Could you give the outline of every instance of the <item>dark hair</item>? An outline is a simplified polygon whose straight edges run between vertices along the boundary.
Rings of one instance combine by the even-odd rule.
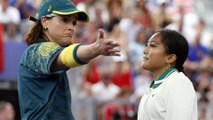
[[[41,20],[36,20],[34,24],[30,29],[24,36],[24,39],[28,45],[30,45],[36,43],[38,39],[42,36],[43,36],[44,32],[43,34],[43,28],[41,22]],[[52,17],[46,17],[48,21],[49,20],[53,18]]]
[[[176,31],[174,30],[167,29],[163,29],[159,31],[157,32],[159,32],[161,36],[161,40],[165,47],[166,53],[169,54],[175,54],[177,57],[176,62],[174,67],[180,72],[184,72],[184,70],[183,65],[186,59],[187,59],[189,46],[187,41],[185,37]]]

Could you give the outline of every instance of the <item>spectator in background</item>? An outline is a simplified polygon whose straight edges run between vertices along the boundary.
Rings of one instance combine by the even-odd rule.
[[[96,8],[94,12],[95,12],[95,16],[96,16],[94,21],[97,25],[98,28],[103,28],[104,26],[104,22],[101,15],[102,15],[103,11],[102,9],[98,8]]]
[[[139,104],[141,97],[143,97],[143,95],[144,95],[146,91],[149,87],[151,83],[152,79],[150,72],[141,68],[138,68],[137,75],[134,79],[134,96]]]
[[[20,18],[21,20],[28,19],[30,15],[31,16],[34,16],[36,11],[33,3],[31,0],[9,0],[10,5],[13,6],[19,10],[20,14]]]
[[[153,12],[153,18],[154,30],[157,31],[164,28],[168,25],[172,23],[173,21],[172,16],[168,13],[167,9],[168,11],[168,3],[165,1],[158,3],[160,4],[159,7],[160,5],[160,10],[155,11],[157,12],[153,11],[152,14]]]
[[[36,11],[38,10],[40,5],[43,0],[33,0],[31,1]]]
[[[206,108],[206,120],[212,120],[213,118],[213,79],[211,78],[210,80],[209,89],[208,87],[209,90],[206,95],[207,95],[208,103],[207,107]],[[211,77],[212,77],[212,70],[211,72]]]
[[[179,17],[178,24],[177,28],[178,26],[177,30],[178,32],[183,33],[184,33],[184,26],[185,22],[184,24],[185,11],[185,7],[183,5],[179,5],[178,7],[178,11],[180,15]],[[166,27],[166,26],[165,25],[165,27]]]
[[[102,63],[98,66],[99,70],[98,69],[100,77],[100,78],[99,82],[96,83],[91,86],[92,95],[94,98],[95,102],[97,106],[97,114],[98,120],[100,120],[103,116],[103,110],[105,105],[110,102],[114,100],[119,93],[121,89],[116,85],[112,82],[112,77],[113,73],[112,68],[112,62],[111,58],[105,58],[104,56]]]
[[[20,25],[20,34],[23,35],[28,31],[30,27],[33,23],[33,22],[28,20],[29,16],[35,16],[37,9],[36,10],[35,5],[33,1],[39,1],[37,0],[8,0],[10,1],[10,5],[13,6],[19,10],[20,16],[21,21],[19,27]]]
[[[83,76],[85,72],[84,73],[84,69],[87,65],[86,66],[78,67],[70,69],[67,72],[68,77],[69,81],[69,86],[72,93],[72,106],[73,116],[74,116],[76,120],[95,120],[96,116],[96,105],[92,96],[91,88],[91,84],[84,79]]]
[[[105,104],[102,110],[103,112],[102,119],[100,120],[136,120],[137,117],[136,116],[137,110],[134,108],[137,108],[134,102],[134,99],[132,99],[132,92],[128,91],[130,90],[124,89],[122,88],[117,96],[114,100],[109,102]]]
[[[146,45],[148,36],[147,33],[147,31],[145,29],[141,28],[138,32],[137,36],[136,34],[136,39],[128,44],[129,50],[129,54],[130,64],[132,65],[133,71],[139,70],[138,69],[138,65],[139,67],[143,58],[143,55],[141,55],[141,51],[143,51]]]
[[[109,61],[113,61],[109,58],[107,59],[105,58],[104,57],[105,61],[104,59],[99,67],[99,71],[98,69],[100,75],[100,79],[98,83],[92,85],[91,89],[92,91],[92,93],[94,97],[98,104],[98,105],[102,105],[106,103],[115,99],[118,94],[120,90],[120,88],[112,82],[113,73],[112,68],[112,63],[109,63]]]
[[[211,78],[211,69],[210,69],[207,67],[202,67],[204,68],[199,68],[198,72],[199,72],[197,79],[197,86],[195,86],[197,92],[198,100],[198,106],[199,120],[206,120],[207,114],[207,107],[212,104],[208,104],[211,103],[208,95],[210,86],[211,84],[210,80]]]
[[[141,16],[141,12],[140,9],[136,8],[134,8],[130,10],[130,14],[127,16],[124,17],[124,19],[123,17],[119,23],[120,30],[126,35],[128,42],[129,43],[135,40],[138,32],[141,28],[143,28],[142,24],[139,23],[139,20]]]
[[[20,14],[17,8],[14,7],[9,5],[9,0],[0,0],[0,23],[6,24],[11,22],[17,24],[19,24],[21,20],[20,18]]]
[[[84,77],[85,80],[91,84],[95,84],[95,83],[99,82],[100,78],[100,76],[98,70],[97,60],[95,59],[93,60],[85,66]]]
[[[0,120],[15,120],[15,111],[12,104],[10,102],[4,101],[0,101]]]
[[[95,22],[92,21],[90,22],[86,25],[85,26],[85,31],[86,31],[83,35],[82,42],[85,44],[94,43],[97,38],[97,32],[98,28]]]
[[[204,30],[205,25],[203,21],[201,20],[197,25],[196,29],[197,31],[194,41],[193,40],[191,44],[189,44],[189,52],[187,60],[185,65],[187,69],[187,71],[186,71],[191,78],[192,80],[196,80],[196,78],[198,74],[198,70],[201,68],[208,66],[210,66],[207,61],[209,61],[210,57],[210,50],[206,47],[201,44],[202,31]]]
[[[114,56],[112,62],[113,60],[113,71],[112,82],[116,85],[120,87],[122,89],[126,89],[130,92],[133,92],[133,84],[132,73],[130,64],[128,63],[128,59],[126,54],[124,53],[126,52],[121,52],[121,55],[119,56]]]
[[[179,5],[172,7],[178,11],[173,13],[168,13],[168,15],[172,17],[172,22],[168,25],[165,27],[168,29],[172,29],[177,31],[186,37],[187,41],[191,44],[194,39],[195,31],[197,29],[193,28],[196,23],[198,19],[198,17],[196,13],[192,12],[187,12],[187,10],[185,9],[187,9],[185,4],[183,3],[179,4],[177,4]],[[173,11],[169,9],[168,9],[167,11]],[[158,19],[157,17],[156,20]]]
[[[185,22],[184,19],[186,15],[185,14],[185,9],[184,5],[179,5],[177,9],[177,15],[173,15],[168,12],[169,11],[168,8],[168,4],[166,2],[160,3],[160,7],[161,9],[159,13],[157,13],[157,16],[155,18],[156,31],[157,30],[164,28],[172,29],[177,31],[183,34],[184,32],[185,26],[187,24],[183,22]],[[163,19],[160,19],[159,23],[158,21],[158,17],[161,15],[163,15]],[[165,22],[168,23],[166,26]],[[163,24],[164,22],[164,26]],[[172,18],[173,17],[175,18]]]
[[[147,4],[145,3],[148,1],[142,0],[138,0],[137,6],[141,12],[142,15],[141,16],[139,19],[139,23],[142,24],[142,25],[145,29],[150,31],[154,31],[153,19],[152,18],[150,10],[147,8]]]
[[[105,2],[101,0],[84,0],[84,2],[81,2],[77,4],[77,8],[79,8],[79,9],[88,11],[88,13],[90,17],[91,21],[95,22],[98,27],[103,28],[103,25],[107,22],[109,21],[109,17]]]
[[[109,32],[111,32],[113,29],[114,25],[118,24],[122,18],[122,14],[123,16],[122,12],[123,8],[122,7],[123,1],[121,0],[109,0],[107,3],[107,8],[109,16],[109,21],[105,24],[104,28]]]
[[[89,0],[71,0],[76,6],[78,3],[87,1]]]
[[[197,25],[196,30],[197,30],[194,41],[190,44],[189,53],[188,59],[191,61],[195,62],[199,62],[205,57],[209,56],[210,54],[210,53],[209,49],[201,44],[201,41],[202,33],[205,27],[205,25],[204,21],[200,20],[198,24]]]
[[[19,24],[14,24],[16,23],[8,22],[10,23],[5,24],[5,32],[3,37],[4,41],[19,42],[23,41],[22,34],[21,36],[20,31]]]

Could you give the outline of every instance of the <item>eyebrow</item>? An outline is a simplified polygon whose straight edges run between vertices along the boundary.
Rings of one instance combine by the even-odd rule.
[[[158,42],[154,41],[150,41],[149,44],[153,43],[156,44],[161,44]]]

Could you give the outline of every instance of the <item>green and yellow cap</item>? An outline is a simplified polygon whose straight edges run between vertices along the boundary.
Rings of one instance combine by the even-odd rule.
[[[78,21],[87,22],[89,21],[89,17],[87,13],[84,11],[78,10],[75,5],[70,1],[72,0],[44,0],[41,4],[37,14],[35,18],[36,20],[40,20],[42,16],[51,17],[59,15],[66,15],[77,14],[77,19]]]

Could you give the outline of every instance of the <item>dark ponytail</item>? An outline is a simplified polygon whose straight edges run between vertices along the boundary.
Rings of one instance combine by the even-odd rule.
[[[43,34],[42,26],[40,21],[36,21],[35,23],[26,34],[25,33],[24,39],[28,45],[30,45],[37,42],[38,38],[42,36]]]

